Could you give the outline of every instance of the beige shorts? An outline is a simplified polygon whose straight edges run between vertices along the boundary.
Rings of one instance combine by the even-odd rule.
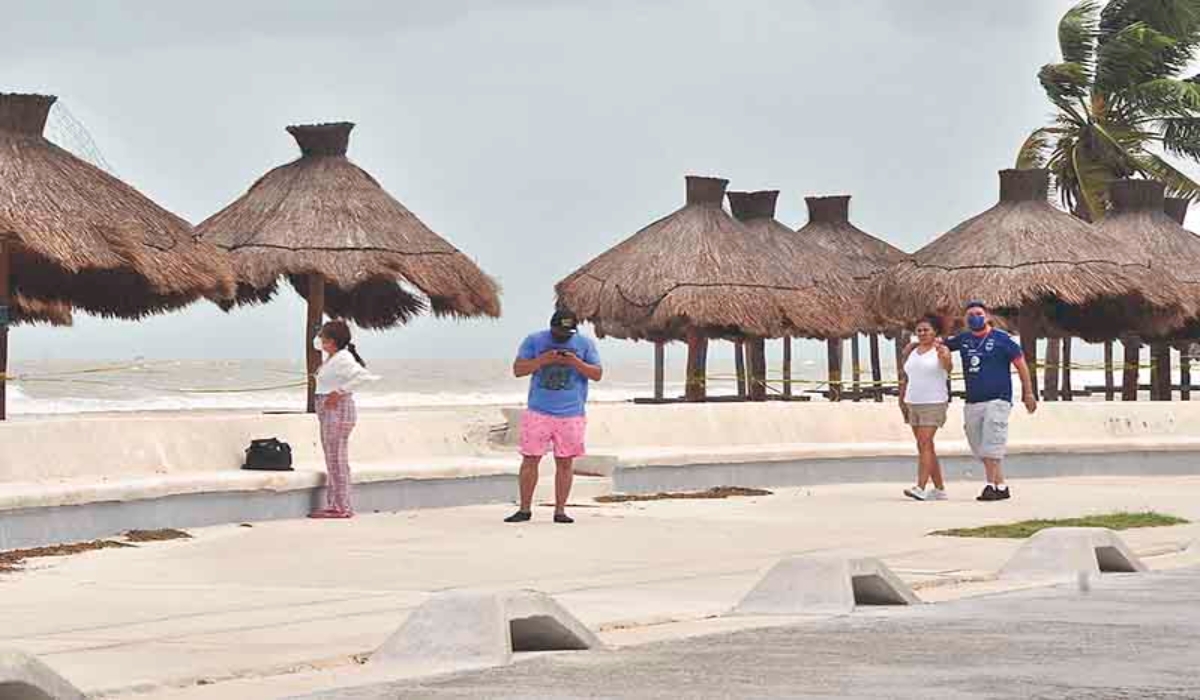
[[[909,425],[915,427],[942,427],[946,423],[948,403],[935,403],[933,404],[907,404],[907,409],[905,413],[905,422]]]

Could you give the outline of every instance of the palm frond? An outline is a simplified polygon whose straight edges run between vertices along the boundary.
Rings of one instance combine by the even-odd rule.
[[[1168,78],[1159,78],[1138,85],[1124,92],[1120,99],[1134,108],[1140,118],[1156,118],[1162,116],[1189,116],[1200,112],[1200,84],[1191,81]]]
[[[1159,133],[1154,139],[1161,142],[1163,149],[1168,153],[1187,157],[1200,161],[1200,117],[1171,117],[1159,120]]]
[[[1061,109],[1068,112],[1077,114],[1075,108],[1071,103],[1072,100],[1081,100],[1087,97],[1090,80],[1090,76],[1082,65],[1075,63],[1046,64],[1039,70],[1038,78],[1049,99]]]
[[[1099,4],[1096,0],[1084,0],[1067,11],[1059,22],[1058,35],[1063,61],[1080,65],[1089,72],[1093,64],[1098,28]]]
[[[1176,40],[1143,23],[1139,22],[1128,26],[1108,39],[1098,44],[1096,66],[1095,86],[1102,94],[1114,94],[1158,78],[1171,77],[1178,73],[1178,68],[1165,62],[1168,50],[1175,46]]]
[[[1167,76],[1176,75],[1187,67],[1195,50],[1200,46],[1200,0],[1110,0],[1101,12],[1097,36],[1097,45],[1102,45],[1118,36],[1128,28],[1141,24],[1172,40],[1171,46],[1164,48],[1158,56],[1160,75]]]
[[[1051,139],[1056,133],[1061,133],[1061,129],[1050,127],[1043,127],[1032,132],[1019,149],[1014,167],[1018,169],[1031,169],[1045,167],[1048,159],[1048,153],[1052,147]]]
[[[1098,28],[1098,39],[1102,42],[1109,39],[1131,25],[1142,23],[1162,33],[1175,38],[1185,43],[1190,43],[1200,39],[1200,0],[1109,0],[1100,13]]]
[[[1107,209],[1108,186],[1114,178],[1110,167],[1094,153],[1086,139],[1077,142],[1070,154],[1070,168],[1081,205],[1086,211],[1088,221],[1099,221]]]
[[[1148,177],[1162,182],[1166,185],[1167,193],[1171,196],[1183,197],[1195,200],[1200,199],[1200,185],[1187,175],[1176,168],[1165,159],[1155,153],[1143,153],[1137,159],[1140,170]]]

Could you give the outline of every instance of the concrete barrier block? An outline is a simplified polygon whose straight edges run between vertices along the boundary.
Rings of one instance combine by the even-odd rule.
[[[67,681],[34,657],[19,651],[0,649],[0,700],[85,700],[84,694]]]
[[[908,605],[920,602],[909,586],[899,579],[879,559],[809,556],[784,559],[772,567],[732,611],[733,615],[780,615],[848,613],[858,605]]]
[[[881,561],[874,558],[858,558],[850,560],[851,581],[856,605],[915,605],[921,602],[913,590]]]
[[[552,598],[536,591],[507,591],[503,592],[449,592],[435,596],[415,610],[398,630],[371,656],[370,663],[438,664],[488,666],[510,664],[514,652],[598,649],[604,646],[594,634]]]
[[[1105,528],[1049,528],[1035,533],[1013,556],[1000,571],[1001,578],[1073,577],[1081,572],[1095,574],[1114,572],[1143,572],[1148,569],[1115,532]]]

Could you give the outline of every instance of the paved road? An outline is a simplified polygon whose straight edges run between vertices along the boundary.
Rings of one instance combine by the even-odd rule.
[[[524,700],[543,698],[776,698],[1036,698],[1062,700],[1147,698],[1176,700],[1200,698],[1200,568],[1151,574],[1106,576],[1081,593],[1077,584],[905,609],[883,608],[794,626],[691,639],[604,652],[581,652],[543,656],[500,669],[308,696],[308,700],[340,700],[508,698]]]

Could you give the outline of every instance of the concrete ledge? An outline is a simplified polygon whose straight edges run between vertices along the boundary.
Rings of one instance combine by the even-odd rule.
[[[1146,572],[1147,568],[1117,534],[1107,528],[1049,528],[1035,533],[1001,569],[1000,577],[1012,579],[1074,576],[1080,573],[1094,574],[1118,572],[1123,573]]]
[[[850,612],[858,605],[912,605],[920,602],[914,592],[878,559],[812,556],[786,558],[773,566],[732,611],[731,615],[768,615],[841,614]]]
[[[85,695],[70,683],[34,657],[19,651],[0,649],[0,700],[85,700]]]
[[[313,489],[324,485],[326,476],[323,464],[295,464],[295,472],[252,471],[237,469],[207,472],[191,472],[145,476],[134,475],[126,477],[117,475],[59,480],[55,482],[4,483],[0,498],[0,511],[28,508],[62,506],[114,501],[121,502],[190,494],[259,491],[280,492]],[[465,457],[433,458],[411,463],[352,465],[352,478],[355,485],[410,479],[453,479],[516,474],[520,463],[517,458],[505,455],[493,457]]]
[[[503,592],[450,592],[435,596],[412,612],[405,622],[370,658],[370,664],[439,665],[447,664],[480,665],[504,665],[510,663],[515,652],[599,649],[603,646],[597,637],[551,597],[535,591],[507,591]]]
[[[915,455],[899,456],[868,456],[835,458],[734,461],[719,461],[681,465],[630,466],[622,463],[613,474],[614,491],[624,493],[649,493],[674,490],[695,490],[721,486],[770,487],[803,486],[839,483],[908,482],[915,476]],[[1195,453],[1176,451],[1130,452],[1115,451],[1091,453],[1059,452],[1012,454],[1004,462],[1007,476],[1018,478],[1130,475],[1192,475],[1200,472]],[[968,480],[982,476],[982,466],[972,457],[943,456],[942,462],[947,478]]]
[[[302,518],[317,505],[324,503],[324,487],[311,486],[283,490],[209,491],[125,500],[111,500],[69,505],[8,510],[0,516],[0,551],[109,537],[131,529],[184,528],[242,522]],[[452,478],[407,478],[356,483],[353,495],[355,507],[360,513],[511,502],[516,494],[517,482],[515,473]]]
[[[901,442],[815,443],[720,446],[697,448],[692,446],[605,448],[616,456],[622,467],[703,465],[716,462],[728,464],[752,462],[782,462],[804,460],[880,457],[916,458],[915,442],[909,440]],[[1128,438],[1116,440],[1074,440],[1070,439],[1013,441],[1009,445],[1009,455],[1100,454],[1115,452],[1200,452],[1200,438],[1184,437]],[[973,457],[965,440],[952,438],[961,434],[953,432],[938,441],[938,454],[944,457]]]

